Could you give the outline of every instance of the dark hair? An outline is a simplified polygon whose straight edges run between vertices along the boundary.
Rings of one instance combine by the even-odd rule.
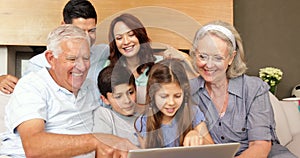
[[[133,31],[134,35],[138,38],[139,42],[141,45],[140,49],[138,53],[138,56],[140,60],[140,65],[137,69],[137,71],[140,75],[142,73],[142,69],[146,67],[150,67],[154,64],[155,58],[153,54],[153,50],[150,45],[150,39],[148,36],[145,28],[139,19],[134,16],[130,14],[124,13],[112,20],[109,30],[109,39],[110,45],[109,43],[110,49],[110,54],[109,58],[110,62],[111,65],[115,65],[119,60],[122,55],[119,51],[116,44],[114,34],[114,28],[117,22],[122,22],[126,24],[128,28],[129,28]]]
[[[150,108],[147,109],[145,113],[147,117],[146,132],[147,132],[145,148],[164,147],[163,134],[161,129],[163,114],[156,105],[154,96],[157,91],[161,88],[161,84],[175,83],[178,84],[183,91],[184,95],[183,97],[183,101],[181,106],[175,114],[174,118],[178,124],[177,128],[177,132],[179,136],[179,145],[183,145],[183,141],[185,136],[192,128],[191,124],[192,120],[193,114],[190,107],[192,103],[190,99],[190,90],[189,81],[185,70],[180,60],[176,59],[165,59],[155,64],[151,69],[149,73],[149,77],[147,85],[147,95],[146,101]]]
[[[107,97],[107,93],[112,93],[115,86],[117,86],[121,84],[125,84],[132,85],[135,87],[135,79],[132,73],[128,71],[128,70],[121,66],[110,66],[106,67],[99,73],[97,81],[97,85],[102,96],[103,95],[106,99]]]
[[[76,18],[82,18],[86,19],[91,18],[95,19],[95,20],[97,24],[97,14],[94,7],[89,1],[85,0],[70,0],[65,6],[63,10],[63,14],[64,22],[67,24],[72,24],[72,20]]]

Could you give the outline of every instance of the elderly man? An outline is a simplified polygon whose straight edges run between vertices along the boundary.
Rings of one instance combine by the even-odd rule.
[[[93,124],[93,117],[92,113],[98,106],[96,97],[95,89],[89,81],[85,81],[90,65],[90,41],[85,32],[81,29],[73,25],[62,25],[50,33],[48,37],[47,50],[45,54],[47,60],[52,68],[44,68],[38,71],[30,73],[19,80],[6,108],[5,117],[9,132],[3,136],[3,145],[0,150],[0,155],[5,155],[13,157],[55,157],[90,156],[91,152],[95,151],[97,157],[127,157],[127,150],[135,148],[129,141],[112,135],[98,134],[90,134]],[[118,147],[126,147],[124,150]]]

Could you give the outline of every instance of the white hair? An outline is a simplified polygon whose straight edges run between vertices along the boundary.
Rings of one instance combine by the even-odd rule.
[[[69,39],[83,39],[87,41],[90,46],[90,40],[88,36],[83,30],[76,26],[71,24],[65,24],[58,27],[51,32],[49,34],[47,40],[47,50],[51,50],[55,58],[59,57],[58,56],[62,51],[61,47],[60,45],[62,41]]]

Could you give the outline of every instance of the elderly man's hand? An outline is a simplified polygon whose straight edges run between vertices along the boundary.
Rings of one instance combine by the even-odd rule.
[[[127,158],[128,150],[139,149],[134,145],[127,139],[121,138],[113,135],[107,134],[94,134],[97,139],[99,142],[97,146],[96,155],[97,158]]]
[[[4,75],[0,76],[0,91],[1,91],[6,94],[8,94],[12,93],[14,89],[17,82],[18,82],[18,78],[14,77],[16,76],[8,75]]]

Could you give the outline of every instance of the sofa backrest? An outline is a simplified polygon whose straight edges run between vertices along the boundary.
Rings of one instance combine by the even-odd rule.
[[[298,109],[298,101],[280,101],[282,106],[282,108],[285,113],[287,117],[287,119],[290,129],[292,136],[294,136],[298,134],[300,134],[300,113]]]
[[[292,141],[292,136],[289,125],[287,117],[283,109],[280,101],[271,93],[269,93],[270,97],[270,100],[273,108],[276,125],[276,132],[281,145],[285,146],[286,145],[291,141]]]

